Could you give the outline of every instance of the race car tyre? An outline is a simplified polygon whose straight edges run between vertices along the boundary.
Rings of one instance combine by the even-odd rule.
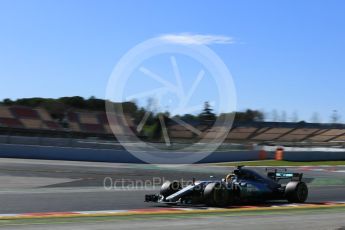
[[[291,181],[286,185],[285,192],[285,196],[287,200],[291,203],[302,203],[306,201],[308,196],[308,189],[307,185],[303,182],[295,181]]]
[[[206,186],[204,190],[203,195],[205,203],[206,204],[210,206],[218,206],[223,207],[229,204],[230,198],[230,194],[225,185],[221,183],[217,182],[215,183],[211,183]]]
[[[182,187],[180,183],[181,182],[176,181],[170,182],[171,181],[165,181],[161,187],[160,192],[160,193],[162,196],[167,197],[173,194],[174,193],[179,191]]]

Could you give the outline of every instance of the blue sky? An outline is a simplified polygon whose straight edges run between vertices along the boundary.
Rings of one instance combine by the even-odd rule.
[[[223,60],[232,73],[237,93],[237,106],[239,110],[250,108],[263,110],[269,114],[273,109],[287,112],[289,117],[296,110],[301,119],[309,120],[314,112],[318,112],[323,122],[329,121],[330,114],[335,109],[345,118],[344,96],[345,74],[345,2],[340,0],[324,1],[309,0],[275,1],[217,1],[177,0],[171,1],[125,0],[121,1],[33,0],[0,0],[0,98],[45,97],[57,97],[77,95],[88,97],[92,95],[104,98],[107,81],[117,61],[130,49],[137,44],[150,38],[168,34],[213,35],[229,37],[235,41],[225,44],[208,44]],[[144,80],[137,84],[145,84]]]

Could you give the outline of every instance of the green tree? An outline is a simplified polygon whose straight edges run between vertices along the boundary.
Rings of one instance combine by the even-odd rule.
[[[237,112],[235,116],[235,121],[244,122],[265,121],[264,120],[264,114],[261,112],[257,110],[254,110],[248,109],[244,112]]]
[[[210,105],[209,102],[205,102],[204,104],[204,108],[202,112],[202,113],[199,114],[199,118],[202,123],[206,123],[210,124],[215,122],[216,118],[216,116],[213,112],[213,110]]]
[[[63,97],[58,99],[59,102],[61,102],[67,106],[70,107],[74,108],[85,109],[86,107],[85,99],[82,97],[78,96],[74,96],[72,97]]]
[[[5,99],[4,99],[2,103],[3,103],[3,104],[8,106],[13,104],[13,101],[11,99],[7,98]]]

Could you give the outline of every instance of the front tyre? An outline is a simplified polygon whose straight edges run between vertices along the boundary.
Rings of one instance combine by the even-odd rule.
[[[160,195],[164,196],[162,197],[167,197],[179,191],[182,187],[180,182],[176,181],[171,181],[173,182],[167,181],[161,186],[160,193]]]
[[[303,182],[291,181],[286,185],[285,192],[285,196],[287,200],[291,203],[303,203],[307,200],[308,196],[308,189],[307,185]]]
[[[218,206],[223,207],[229,204],[230,200],[230,193],[224,184],[217,182],[215,183],[211,183],[206,186],[203,193],[203,196],[205,203],[206,204],[210,206]]]

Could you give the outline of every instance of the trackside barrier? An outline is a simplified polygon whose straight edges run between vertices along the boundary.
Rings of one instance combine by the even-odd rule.
[[[54,146],[19,145],[5,144],[0,144],[0,157],[5,158],[15,158],[34,159],[57,160],[83,161],[106,162],[131,163],[145,163],[138,159],[131,154],[124,150],[97,149],[87,148],[60,147]]]
[[[15,158],[36,159],[59,160],[85,161],[106,162],[131,163],[145,163],[125,150],[121,149],[100,149],[86,148],[68,147],[46,146],[17,145],[11,144],[0,144],[0,157],[5,158]],[[232,151],[216,151],[197,163],[213,163],[220,162],[243,161],[250,161],[268,159],[277,159],[276,153],[267,151],[265,155],[264,152],[256,150],[236,150]],[[289,161],[324,161],[345,160],[345,151],[286,151],[285,149],[281,159]]]
[[[292,161],[299,161],[303,162],[303,161],[307,162],[308,161],[336,161],[345,160],[345,151],[343,152],[335,152],[309,151],[285,151],[284,153],[283,160]]]
[[[197,163],[212,163],[223,162],[244,161],[255,161],[262,160],[263,154],[261,151],[253,150],[245,150],[241,151],[236,151],[218,152],[214,152],[199,162]],[[265,153],[265,159],[274,159],[274,153],[266,152]]]
[[[268,156],[268,153],[264,150],[260,150],[259,153],[259,160],[266,160]]]
[[[106,162],[129,163],[145,163],[125,150],[117,149],[100,149],[84,148],[68,147],[46,146],[17,145],[9,144],[0,144],[0,157],[5,158],[14,158],[35,159],[58,160],[85,161]],[[260,160],[262,157],[262,152],[256,151],[242,150],[244,151],[232,151],[214,152],[197,163],[215,163],[220,162],[243,161],[247,161]],[[266,153],[265,159],[274,159],[274,153]]]

